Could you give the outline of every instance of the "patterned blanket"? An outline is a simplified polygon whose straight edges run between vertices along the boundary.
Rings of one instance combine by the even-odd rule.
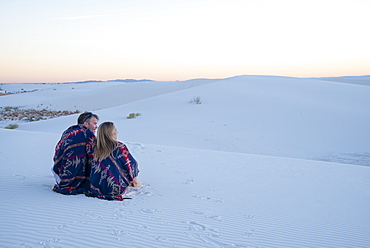
[[[86,194],[87,196],[96,197],[107,200],[123,200],[122,194],[125,194],[126,189],[133,180],[133,179],[137,177],[139,172],[138,165],[136,161],[130,153],[128,149],[122,142],[118,142],[118,147],[111,153],[109,157],[101,161],[92,160],[91,172],[90,177],[90,192]]]
[[[53,190],[56,192],[64,194],[76,194],[85,193],[89,188],[90,165],[89,161],[93,154],[92,149],[94,141],[96,138],[92,132],[83,125],[75,125],[68,128],[63,134],[55,149],[54,158],[54,165],[52,170],[56,176],[57,182]]]

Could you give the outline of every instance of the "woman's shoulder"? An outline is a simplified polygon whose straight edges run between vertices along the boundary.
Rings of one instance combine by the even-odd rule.
[[[127,156],[129,153],[129,151],[125,144],[119,141],[118,140],[117,145],[116,151],[117,151],[121,154],[125,156]]]
[[[126,146],[123,142],[117,141],[117,147],[121,150],[126,150],[124,151],[128,150]]]

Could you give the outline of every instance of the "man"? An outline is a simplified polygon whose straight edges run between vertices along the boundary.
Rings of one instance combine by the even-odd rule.
[[[56,179],[56,184],[53,189],[53,191],[64,194],[77,194],[84,193],[89,189],[90,165],[89,160],[93,154],[93,149],[92,151],[93,144],[96,139],[94,134],[97,128],[98,119],[99,119],[97,115],[90,112],[85,112],[78,117],[78,124],[70,127],[64,131],[60,140],[56,146],[53,161],[54,159],[54,165],[52,170]]]

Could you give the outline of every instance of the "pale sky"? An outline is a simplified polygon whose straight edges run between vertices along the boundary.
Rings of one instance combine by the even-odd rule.
[[[0,83],[11,83],[32,82],[37,83],[124,79],[181,80],[197,78],[222,78],[240,75],[272,75],[302,77],[345,76],[370,75],[370,0],[98,0],[0,0]]]

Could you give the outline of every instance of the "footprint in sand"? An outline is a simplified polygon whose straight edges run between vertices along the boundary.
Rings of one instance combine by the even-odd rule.
[[[142,209],[139,211],[146,213],[154,213],[158,211],[157,209]]]
[[[218,221],[222,221],[222,217],[220,216],[209,213],[204,212],[200,211],[192,211],[193,214],[202,215],[206,218],[209,219],[213,219]]]
[[[188,179],[183,182],[181,183],[186,184],[190,184],[194,183],[194,179]]]
[[[195,231],[207,231],[209,233],[215,234],[219,234],[219,232],[214,229],[202,224],[195,221],[186,221],[188,230]]]
[[[250,237],[252,237],[254,234],[256,230],[254,229],[249,229],[251,230],[247,230],[243,232],[243,236]]]
[[[190,197],[197,198],[198,198],[202,200],[210,200],[214,202],[222,203],[225,201],[221,199],[214,199],[210,197],[204,196],[194,195]]]
[[[41,241],[39,244],[45,247],[54,247],[54,245],[52,244],[56,243],[60,243],[60,239],[55,239],[51,238],[53,239],[48,239],[44,241]]]

